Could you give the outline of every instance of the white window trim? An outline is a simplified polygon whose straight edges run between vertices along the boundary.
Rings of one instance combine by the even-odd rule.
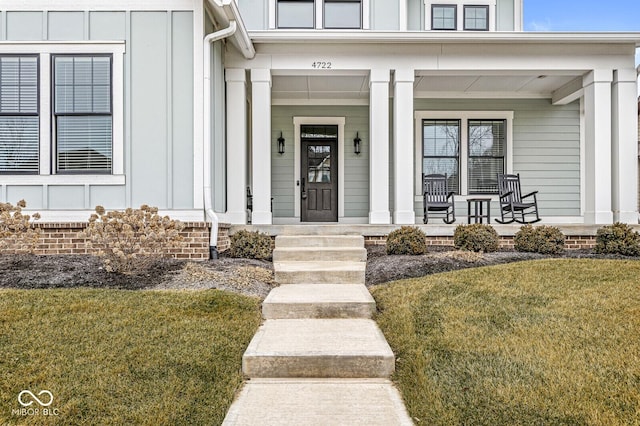
[[[277,29],[277,0],[269,0],[269,10],[268,14],[269,24],[268,28],[272,30]],[[323,12],[324,0],[315,0],[315,29],[323,29]],[[362,0],[362,30],[366,30],[370,29],[370,0]],[[344,30],[348,32],[352,30]]]
[[[506,173],[513,173],[513,125],[514,111],[453,111],[416,111],[414,115],[415,121],[415,145],[414,149],[415,167],[416,172],[414,189],[416,195],[415,200],[419,202],[422,198],[421,194],[422,190],[422,175],[423,155],[422,140],[423,136],[422,123],[424,119],[443,119],[460,120],[460,157],[459,161],[460,173],[460,197],[456,198],[463,199],[477,197],[477,194],[473,195],[468,195],[468,172],[467,168],[468,160],[468,121],[476,119],[497,120],[505,120],[507,141],[505,157],[506,169]]]
[[[113,122],[112,143],[112,171],[110,175],[80,174],[73,174],[76,183],[94,183],[102,184],[105,180],[112,181],[116,184],[123,181],[124,167],[124,64],[125,43],[121,41],[108,42],[0,42],[0,49],[3,53],[18,54],[39,54],[39,71],[40,77],[39,86],[40,151],[40,165],[39,176],[55,175],[55,168],[52,169],[53,142],[51,132],[51,90],[52,86],[51,63],[51,54],[112,54],[112,118]],[[31,177],[37,178],[38,174]]]
[[[301,202],[298,182],[300,178],[301,146],[301,136],[300,127],[303,125],[338,125],[338,220],[341,221],[344,216],[344,157],[345,159],[344,151],[345,141],[344,143],[345,117],[297,117],[293,117],[294,133],[294,214],[296,222],[300,222]]]
[[[496,7],[497,0],[424,0],[425,10],[425,30],[432,30],[431,11],[433,5],[453,5],[457,6],[457,14],[456,31],[464,31],[464,6],[489,6],[489,31],[496,31]],[[474,30],[465,30],[469,32]],[[445,31],[452,31],[450,30],[442,30]]]

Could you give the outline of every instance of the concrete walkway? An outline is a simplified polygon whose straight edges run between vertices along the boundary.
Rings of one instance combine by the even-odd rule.
[[[366,260],[363,237],[358,235],[315,235],[293,236],[277,236],[273,258],[276,281],[282,286],[272,290],[263,303],[264,322],[252,340],[243,357],[243,372],[250,378],[229,410],[223,424],[228,425],[409,425],[413,424],[396,389],[388,379],[395,367],[394,356],[386,340],[371,317],[375,310],[375,302],[364,285]]]

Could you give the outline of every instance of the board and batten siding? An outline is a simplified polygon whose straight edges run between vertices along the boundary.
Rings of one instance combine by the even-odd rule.
[[[480,99],[467,100],[461,99],[415,99],[415,110],[452,111],[452,118],[455,118],[455,111],[513,111],[513,173],[520,173],[523,193],[538,190],[539,211],[542,217],[581,216],[580,183],[580,105],[578,101],[562,106],[553,106],[548,99],[524,99],[520,100]],[[467,207],[466,202],[460,201],[456,203],[456,211],[459,217],[466,215]],[[422,200],[416,202],[416,216],[422,218]],[[499,214],[497,203],[492,202],[492,218]],[[486,118],[491,119],[490,113]]]
[[[194,70],[193,66],[194,14],[193,10],[159,11],[114,10],[109,11],[3,11],[0,1],[0,41],[110,41],[125,40],[124,73],[124,143],[125,185],[95,185],[82,183],[82,175],[77,175],[78,185],[30,185],[8,186],[1,194],[6,194],[6,201],[14,202],[24,197],[30,209],[92,209],[97,205],[103,205],[110,210],[145,204],[153,205],[163,209],[190,209],[194,208],[193,185]]]
[[[300,214],[294,211],[294,194],[298,189],[296,182],[301,176],[294,176],[294,130],[293,117],[345,117],[344,146],[344,152],[339,154],[344,156],[344,217],[369,217],[369,106],[272,106],[271,160],[272,176],[273,218],[292,217]],[[285,153],[281,155],[277,153],[277,140],[281,131],[285,141]],[[357,131],[361,140],[361,154],[355,155],[353,148],[353,141]]]

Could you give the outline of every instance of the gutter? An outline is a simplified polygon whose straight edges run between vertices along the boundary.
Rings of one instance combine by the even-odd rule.
[[[219,219],[213,208],[211,193],[212,192],[211,181],[211,122],[210,118],[211,110],[211,44],[217,41],[231,36],[235,34],[237,27],[236,20],[231,20],[228,27],[218,31],[206,35],[203,41],[204,75],[204,96],[203,115],[204,119],[203,138],[203,175],[204,203],[205,215],[211,222],[210,245],[209,247],[210,259],[218,259],[217,242],[219,223]]]

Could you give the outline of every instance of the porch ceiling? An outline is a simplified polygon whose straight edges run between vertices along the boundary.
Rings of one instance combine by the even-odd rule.
[[[330,76],[326,75],[292,76],[281,76],[275,75],[272,79],[272,98],[277,99],[365,99],[369,99],[369,75]]]
[[[457,76],[444,75],[440,76],[417,76],[414,85],[415,92],[456,92],[471,93],[494,92],[533,93],[544,95],[550,95],[553,91],[574,80],[578,75],[550,75],[541,73],[526,75],[507,75],[495,76],[491,75]]]
[[[582,75],[581,72],[546,73],[542,71],[503,73],[499,76],[489,72],[484,73],[466,74],[451,72],[424,72],[418,71],[415,78],[414,89],[417,97],[430,96],[435,96],[439,93],[458,93],[478,96],[500,93],[504,94],[523,95],[550,96],[556,90]],[[369,99],[369,74],[359,75],[284,75],[274,74],[272,78],[272,98],[280,100],[308,100],[347,99],[365,101]],[[394,88],[390,85],[390,95]]]

